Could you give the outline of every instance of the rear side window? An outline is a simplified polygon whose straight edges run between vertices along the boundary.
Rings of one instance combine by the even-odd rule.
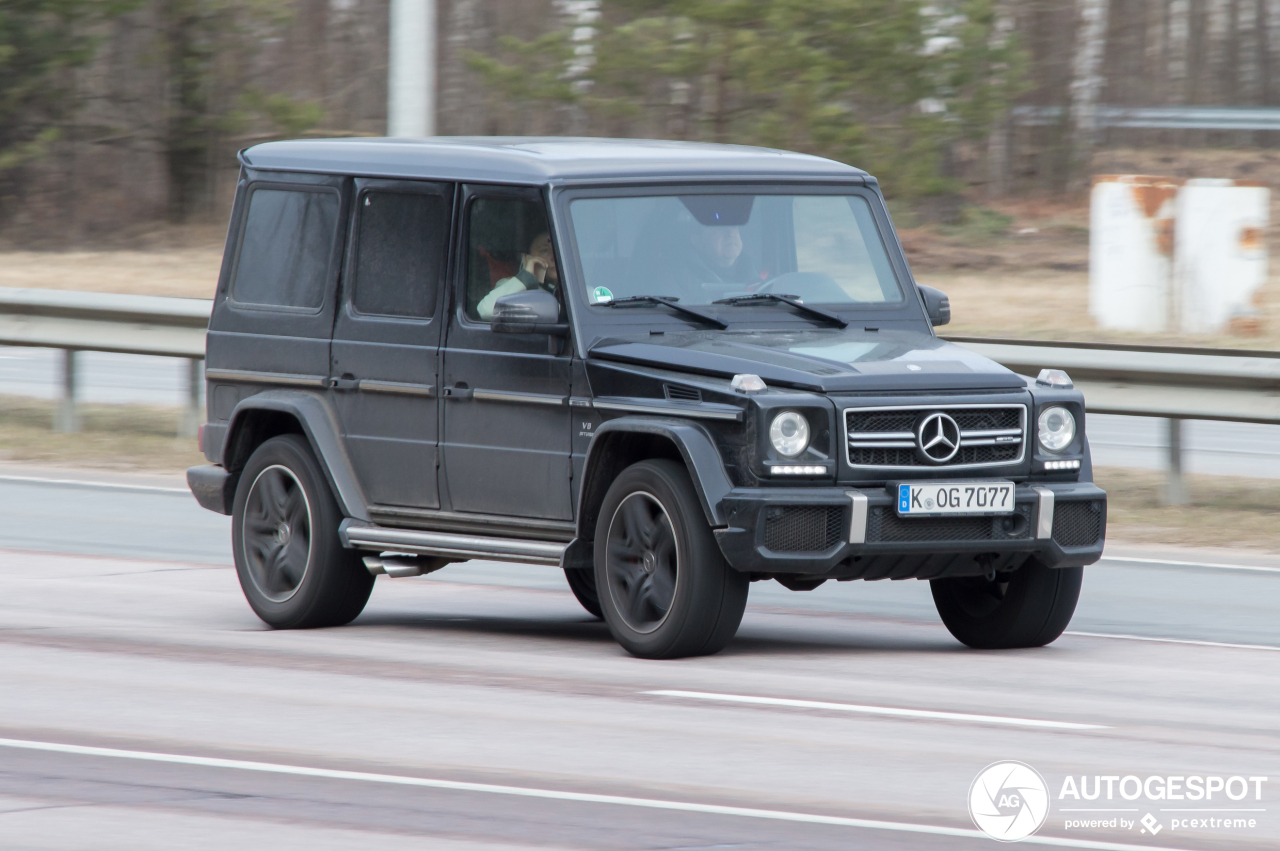
[[[251,195],[232,291],[233,297],[238,303],[316,309],[322,307],[339,214],[339,200],[336,192],[258,188]]]
[[[400,317],[429,318],[434,312],[449,231],[449,206],[444,198],[434,195],[379,191],[363,193],[359,204],[352,302],[358,313]]]

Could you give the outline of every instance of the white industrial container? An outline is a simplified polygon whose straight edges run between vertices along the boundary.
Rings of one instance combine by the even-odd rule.
[[[1177,207],[1176,198],[1182,181],[1174,178],[1134,175],[1108,175],[1095,177],[1091,198],[1090,233],[1090,279],[1089,302],[1090,313],[1101,328],[1131,331],[1156,332],[1168,330],[1172,319],[1174,221]]]
[[[1253,297],[1266,281],[1268,257],[1265,236],[1269,218],[1270,190],[1255,182],[1224,179],[1190,179],[1179,191],[1177,199],[1174,266],[1174,309],[1179,330],[1188,333],[1221,333],[1227,331],[1233,319],[1240,320],[1238,330],[1247,330],[1258,313]]]

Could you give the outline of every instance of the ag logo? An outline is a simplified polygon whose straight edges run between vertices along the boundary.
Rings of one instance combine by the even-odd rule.
[[[1024,763],[1013,761],[1001,761],[988,766],[974,780],[969,792],[969,810],[975,825],[984,833],[994,839],[1009,842],[1021,840],[1035,833],[1045,823],[1049,808],[1049,796],[1046,783],[1037,771]]]

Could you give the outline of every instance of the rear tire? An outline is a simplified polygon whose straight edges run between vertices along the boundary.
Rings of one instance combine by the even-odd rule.
[[[604,617],[615,639],[632,655],[653,659],[713,654],[724,648],[737,632],[747,601],[750,579],[727,565],[707,522],[687,470],[671,460],[647,460],[626,468],[611,485],[601,507],[595,538],[595,583]]]
[[[233,508],[233,555],[242,590],[255,613],[271,627],[289,629],[335,626],[348,623],[361,613],[370,595],[375,579],[364,567],[357,552],[343,548],[337,532],[343,516],[307,441],[299,435],[283,435],[264,441],[250,457],[240,477]]]
[[[585,568],[566,568],[564,572],[569,586],[576,599],[588,613],[598,619],[603,618],[596,586],[594,569]]]
[[[1011,574],[998,574],[993,582],[984,577],[959,577],[930,580],[931,590],[940,617],[954,637],[973,649],[1005,649],[1043,646],[1057,639],[1069,624],[1077,603],[1082,583],[1083,567],[1049,568],[1033,558]]]

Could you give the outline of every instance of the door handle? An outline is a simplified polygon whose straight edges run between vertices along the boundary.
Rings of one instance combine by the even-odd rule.
[[[347,375],[340,378],[330,378],[327,385],[332,389],[340,391],[354,391],[358,389],[359,385],[359,380]]]
[[[469,388],[465,386],[457,386],[449,387],[445,386],[441,392],[444,398],[459,400],[471,398],[473,391]]]

